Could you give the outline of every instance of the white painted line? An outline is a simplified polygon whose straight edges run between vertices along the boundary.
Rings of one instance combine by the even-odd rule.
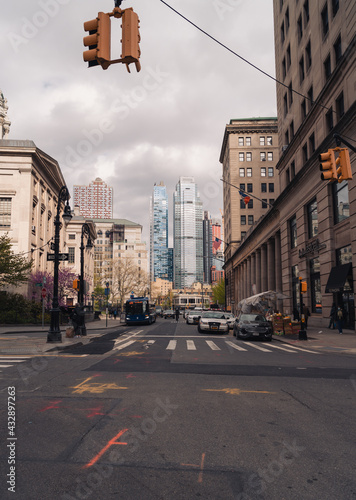
[[[196,348],[195,344],[193,340],[188,340],[186,341],[187,345],[187,350],[196,350]]]
[[[307,350],[307,349],[296,347],[297,346],[288,345],[289,348],[292,349],[298,350],[304,352],[306,352],[314,354],[320,354],[319,352]]]
[[[124,344],[119,345],[114,347],[113,350],[121,350],[136,342],[136,340],[132,340],[130,341],[129,341]]]
[[[242,351],[247,351],[247,350],[236,344],[230,341],[225,341],[226,344],[231,347],[237,350]]]
[[[254,344],[250,342],[245,342],[243,343],[254,348],[260,350],[264,352],[273,352],[269,350],[260,346]]]
[[[177,344],[177,340],[171,340],[171,342],[170,340],[166,349],[167,350],[175,350]]]
[[[291,353],[295,353],[295,351],[288,349],[285,348],[280,346],[272,345],[272,344],[268,347],[271,347],[275,349],[283,350],[283,351]]]
[[[0,368],[5,368],[13,366],[14,365],[0,365]]]
[[[206,340],[206,342],[212,350],[222,350],[212,341],[210,341]]]
[[[152,345],[153,344],[157,341],[154,340],[150,340],[146,343]]]

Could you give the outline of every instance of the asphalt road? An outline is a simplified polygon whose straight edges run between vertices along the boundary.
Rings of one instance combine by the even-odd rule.
[[[229,500],[270,499],[301,499],[348,500],[356,497],[355,461],[356,362],[352,355],[328,354],[306,347],[297,348],[280,343],[244,342],[225,335],[199,335],[195,326],[161,319],[151,326],[124,327],[101,336],[86,345],[38,356],[12,358],[0,374],[1,429],[0,464],[0,497],[24,500],[61,499],[187,500],[201,498]]]

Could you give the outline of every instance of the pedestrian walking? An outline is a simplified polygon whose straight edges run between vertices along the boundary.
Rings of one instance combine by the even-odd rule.
[[[116,308],[113,312],[114,319],[116,320],[117,314],[117,312]]]
[[[336,305],[337,304],[333,303],[330,311],[330,315],[329,317],[330,319],[328,328],[330,329],[332,325],[332,329],[335,329],[336,316],[337,308],[336,310]]]
[[[340,334],[342,334],[343,322],[344,314],[342,308],[339,306],[336,313],[336,320],[339,333]]]
[[[179,308],[176,308],[175,315],[177,323],[179,320],[179,315],[180,313]]]
[[[303,303],[302,308],[302,315],[304,315],[304,321],[305,329],[307,329],[308,323],[308,317],[310,316],[310,312],[307,306]]]

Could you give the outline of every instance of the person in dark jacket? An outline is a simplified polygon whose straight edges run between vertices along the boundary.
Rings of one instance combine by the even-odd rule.
[[[303,303],[302,308],[302,313],[304,316],[304,323],[305,329],[307,329],[308,323],[308,317],[310,316],[310,312],[307,306]]]
[[[179,315],[180,313],[179,308],[176,308],[175,315],[177,323],[179,320]]]
[[[335,303],[333,303],[330,312],[330,319],[328,328],[330,329],[332,326],[332,329],[335,329],[336,315],[337,308]]]

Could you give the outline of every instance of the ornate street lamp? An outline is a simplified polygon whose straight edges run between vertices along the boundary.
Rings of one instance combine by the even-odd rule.
[[[81,270],[80,277],[80,285],[78,297],[78,301],[82,309],[85,301],[83,299],[84,295],[84,248],[85,250],[84,241],[84,235],[88,236],[87,237],[87,241],[86,248],[91,249],[93,245],[90,234],[90,226],[85,222],[82,226],[81,238],[80,255]],[[83,322],[82,335],[86,335],[85,321],[85,317],[83,314]]]
[[[60,312],[58,294],[58,280],[59,258],[60,229],[61,225],[60,217],[61,201],[66,202],[62,216],[65,223],[67,223],[72,219],[71,209],[69,205],[69,192],[66,186],[62,186],[59,192],[57,207],[57,213],[54,222],[55,227],[54,246],[54,275],[53,290],[52,309],[50,310],[51,320],[50,329],[47,336],[47,342],[62,342],[59,321]]]

